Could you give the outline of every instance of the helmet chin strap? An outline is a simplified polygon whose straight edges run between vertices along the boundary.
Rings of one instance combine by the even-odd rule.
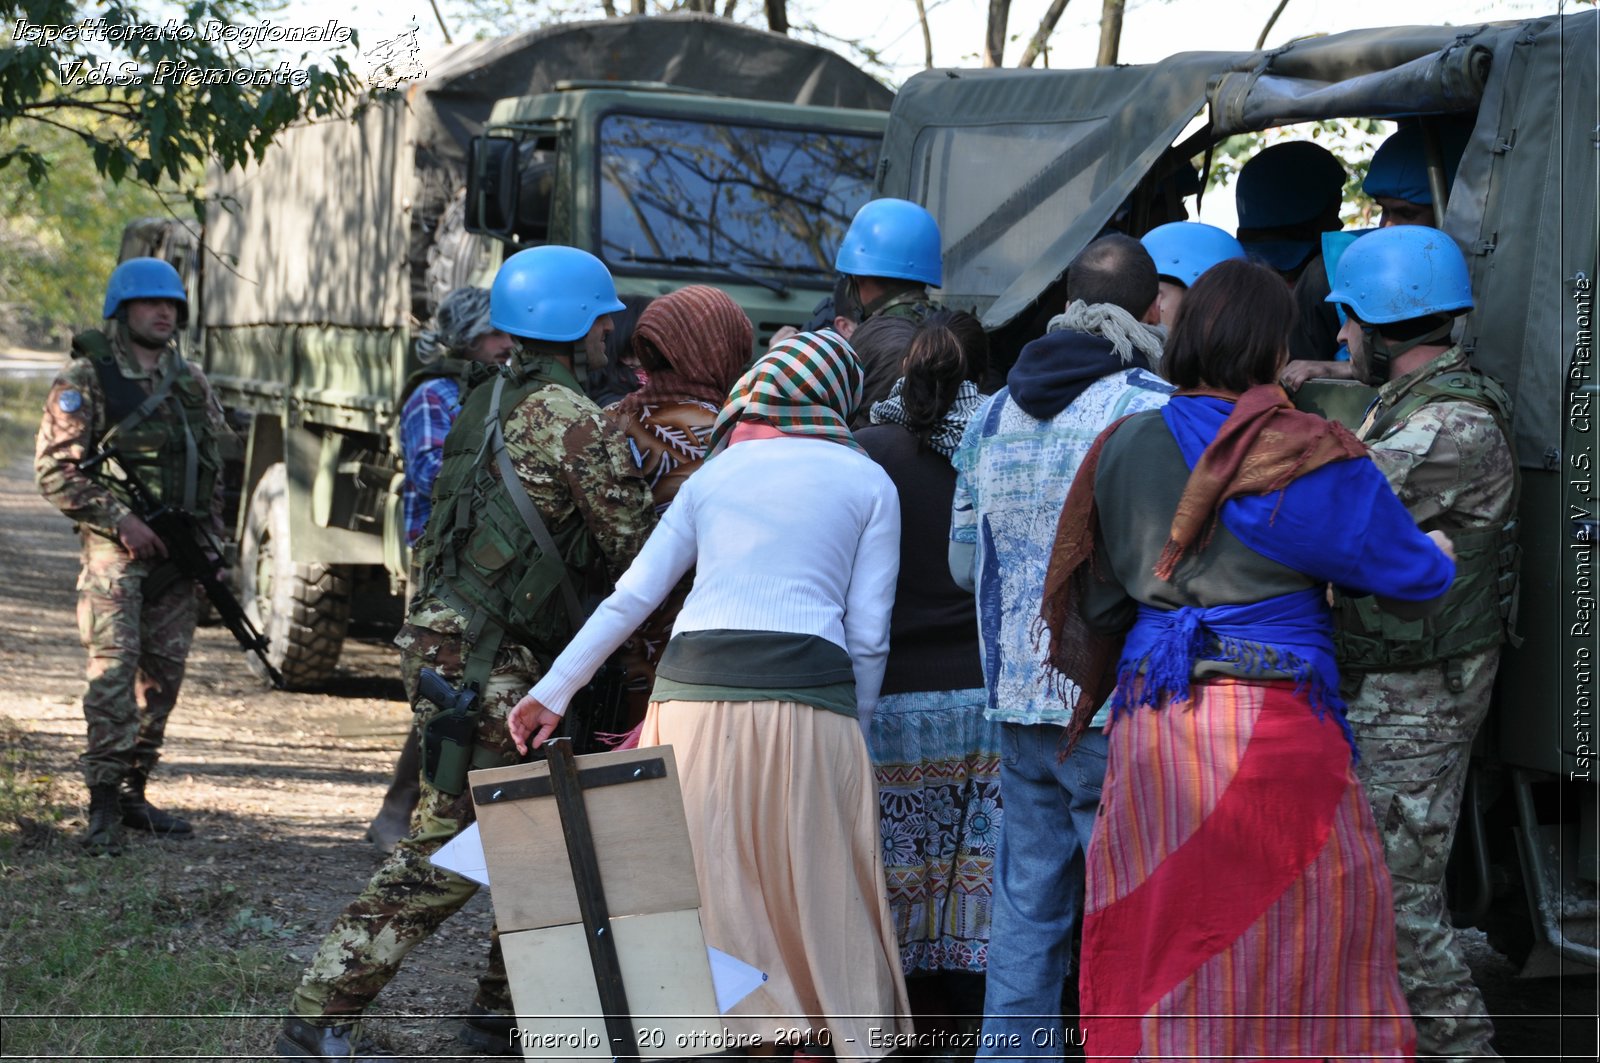
[[[1368,367],[1376,383],[1382,384],[1391,378],[1392,364],[1408,352],[1416,347],[1449,339],[1454,323],[1451,319],[1429,332],[1408,341],[1392,343],[1379,334],[1376,327],[1363,322],[1361,328],[1367,355]]]

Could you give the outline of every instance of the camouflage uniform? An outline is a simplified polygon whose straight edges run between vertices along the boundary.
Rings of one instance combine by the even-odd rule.
[[[76,356],[56,377],[47,400],[36,446],[35,477],[42,495],[76,523],[82,539],[82,568],[78,582],[77,617],[81,640],[88,652],[87,687],[83,700],[89,743],[81,759],[88,786],[116,784],[132,773],[147,777],[157,762],[167,720],[178,695],[198,613],[197,589],[189,579],[150,578],[162,563],[132,559],[117,539],[117,523],[131,512],[123,500],[78,469],[78,463],[107,430],[106,399],[93,361]],[[178,377],[174,389],[196,389],[190,394],[206,411],[205,424],[190,423],[201,461],[214,473],[220,466],[217,444],[226,429],[222,411],[202,373],[169,346],[154,372],[142,368],[130,349],[124,325],[109,322],[105,334],[119,371],[148,395],[170,375],[186,367],[188,375]],[[154,409],[147,422],[171,423],[183,417],[176,395]],[[220,532],[221,478],[216,476],[210,498],[202,501],[212,516],[214,530]]]
[[[871,308],[870,312],[863,311],[862,322],[878,316],[903,317],[919,325],[942,307],[930,300],[925,288],[919,286],[895,294]]]
[[[1453,933],[1442,887],[1463,793],[1472,741],[1487,712],[1501,649],[1494,647],[1409,670],[1356,674],[1360,692],[1348,700],[1349,718],[1362,754],[1356,770],[1365,785],[1384,844],[1395,891],[1400,978],[1419,1031],[1418,1056],[1497,1058],[1489,1044],[1494,1030]],[[1477,528],[1502,524],[1512,516],[1516,472],[1511,448],[1490,412],[1474,403],[1430,402],[1369,443],[1372,457],[1423,530]],[[1362,434],[1366,438],[1379,411],[1394,407],[1418,383],[1467,366],[1465,354],[1454,348],[1414,372],[1384,385]]]
[[[328,933],[294,993],[293,1012],[308,1020],[359,1015],[394,975],[406,954],[476,893],[477,884],[431,865],[427,858],[475,820],[470,790],[454,797],[443,793],[424,779],[409,838],[403,839]],[[579,515],[601,549],[611,578],[618,576],[642,546],[655,522],[649,487],[636,470],[622,438],[567,374],[560,384],[541,387],[518,404],[505,423],[506,448],[522,484],[548,526]],[[407,689],[414,691],[417,673],[426,665],[454,682],[462,676],[468,618],[443,603],[424,585],[396,642],[403,650]],[[476,737],[479,746],[517,759],[504,719],[539,677],[560,646],[501,646],[484,690]],[[503,1013],[511,1009],[497,938],[475,1004],[488,1012]],[[477,430],[460,419],[458,429]]]

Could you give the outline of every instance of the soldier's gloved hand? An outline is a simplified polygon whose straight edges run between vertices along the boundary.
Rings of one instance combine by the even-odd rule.
[[[130,513],[121,519],[116,528],[119,542],[128,553],[136,559],[166,558],[168,554],[165,544],[140,517]]]
[[[520,700],[507,716],[507,728],[520,754],[527,754],[530,745],[528,736],[532,735],[531,748],[538,749],[552,737],[561,724],[562,717],[554,712],[530,695]]]
[[[1427,533],[1429,539],[1433,541],[1439,548],[1452,562],[1457,560],[1452,541],[1444,531],[1435,530]]]

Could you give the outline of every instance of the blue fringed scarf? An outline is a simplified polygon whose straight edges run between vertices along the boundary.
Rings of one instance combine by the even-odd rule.
[[[1190,697],[1191,674],[1197,661],[1227,662],[1249,677],[1273,672],[1289,676],[1296,684],[1296,696],[1305,696],[1320,720],[1331,708],[1354,753],[1355,744],[1339,693],[1339,675],[1333,649],[1331,616],[1321,588],[1312,588],[1251,603],[1163,610],[1141,604],[1119,659],[1116,692],[1111,703],[1114,716],[1139,705],[1155,706],[1164,698],[1182,702]]]

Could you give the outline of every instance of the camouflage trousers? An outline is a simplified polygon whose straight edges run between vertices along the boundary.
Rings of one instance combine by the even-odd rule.
[[[361,1014],[396,973],[408,952],[426,939],[478,892],[478,884],[432,865],[428,858],[473,822],[476,816],[469,790],[455,797],[442,793],[423,778],[409,836],[398,843],[357,898],[339,916],[308,966],[293,996],[292,1012],[315,1023],[325,1017],[343,1020]],[[538,678],[539,666],[526,650],[515,648],[501,651],[485,690],[476,738],[477,744],[515,755],[504,718]],[[460,642],[450,636],[437,636],[418,652],[408,650],[401,661],[407,691],[416,691],[416,675],[424,665],[436,668],[447,679],[458,680],[461,674]],[[496,929],[485,973],[480,977],[476,1003],[493,1012],[510,1013],[512,1007]],[[413,700],[413,708],[431,712],[429,704]]]
[[[1450,691],[1443,664],[1405,672],[1368,674],[1357,696],[1348,700],[1349,716],[1362,756],[1355,770],[1365,786],[1383,842],[1394,888],[1400,980],[1418,1030],[1418,1056],[1451,1059],[1498,1057],[1490,1045],[1493,1026],[1455,936],[1445,899],[1444,880],[1464,792],[1472,740],[1486,714],[1499,657],[1497,648],[1460,660],[1461,691]]]
[[[158,761],[167,720],[177,699],[198,616],[196,585],[188,579],[176,579],[150,599],[144,587],[153,565],[130,558],[117,543],[86,536],[78,588],[77,617],[81,642],[87,650],[87,686],[82,701],[87,727],[87,749],[80,759],[88,786],[115,784],[132,771],[148,775]]]

